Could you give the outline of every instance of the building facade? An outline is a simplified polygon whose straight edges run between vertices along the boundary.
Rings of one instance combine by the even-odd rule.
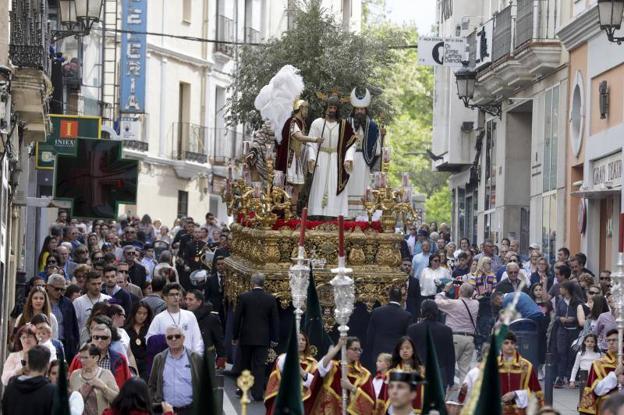
[[[567,226],[570,231],[565,241],[572,251],[587,252],[589,268],[596,271],[608,269],[613,270],[618,249],[618,233],[622,203],[622,148],[624,144],[624,115],[622,104],[624,97],[624,86],[622,82],[624,71],[624,47],[615,43],[610,43],[598,23],[598,8],[595,1],[579,1],[574,4],[572,20],[557,33],[570,55],[568,74],[567,102],[568,106],[566,137],[567,146],[566,157],[566,192],[568,196],[565,210]]]
[[[438,2],[438,29],[441,36],[463,36],[467,40],[466,67],[476,73],[476,90],[471,104],[499,108],[501,114],[492,115],[478,109],[467,111],[459,99],[452,71],[446,68],[436,71],[436,96],[434,114],[433,152],[438,154],[446,152],[443,159],[434,164],[434,169],[452,172],[450,182],[453,198],[453,226],[455,238],[468,237],[475,245],[487,238],[499,243],[503,238],[519,239],[523,252],[533,243],[539,244],[547,257],[554,261],[557,248],[565,243],[566,235],[565,142],[567,105],[566,94],[568,86],[568,55],[557,36],[557,31],[568,22],[572,13],[572,5],[554,0],[515,0],[495,2],[485,1]]]

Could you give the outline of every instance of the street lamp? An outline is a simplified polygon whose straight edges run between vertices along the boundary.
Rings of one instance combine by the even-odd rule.
[[[624,37],[617,37],[614,35],[616,30],[620,29],[622,22],[624,10],[624,0],[598,0],[598,7],[600,28],[605,31],[610,42],[621,44],[624,39]]]
[[[71,36],[83,36],[88,35],[94,23],[100,21],[100,18],[103,5],[103,0],[59,0],[59,15],[58,20],[61,27],[66,28],[63,30],[57,30],[52,32],[52,41],[59,40]]]
[[[458,96],[466,108],[481,110],[491,115],[499,117],[501,116],[501,107],[500,103],[488,104],[482,105],[469,103],[473,99],[476,86],[476,79],[477,73],[474,71],[466,68],[462,68],[455,73],[458,95]]]

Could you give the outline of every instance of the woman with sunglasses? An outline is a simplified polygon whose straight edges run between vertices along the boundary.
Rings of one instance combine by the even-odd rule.
[[[58,245],[58,239],[53,236],[47,236],[44,240],[43,245],[38,258],[38,268],[39,272],[44,272],[47,262],[47,258],[54,255],[55,250]]]
[[[433,299],[438,291],[438,287],[442,286],[446,282],[450,279],[450,273],[448,269],[441,267],[441,257],[439,253],[430,254],[428,267],[423,270],[420,276],[421,299],[424,300],[429,299]]]
[[[318,365],[319,374],[322,379],[322,385],[315,400],[311,413],[317,415],[326,415],[340,413],[342,406],[341,394],[343,389],[348,390],[347,414],[373,414],[376,406],[376,396],[372,381],[372,375],[360,362],[362,351],[360,340],[355,336],[341,337],[335,346],[331,347]],[[333,359],[340,354],[343,344],[347,348],[347,380],[342,379],[342,368],[339,360]]]
[[[97,366],[101,356],[101,351],[96,345],[84,343],[80,348],[78,357],[80,360],[81,368],[74,370],[71,374],[69,384],[72,392],[77,391],[82,395],[84,402],[84,410],[83,415],[99,415],[108,408],[119,392],[119,388],[111,371]]]
[[[28,296],[22,313],[16,319],[16,329],[17,329],[30,322],[35,315],[44,314],[49,319],[52,330],[52,338],[58,341],[58,323],[56,317],[51,311],[51,307],[48,295],[44,287],[35,287],[30,292]]]
[[[2,383],[4,386],[8,385],[10,379],[13,377],[27,374],[26,355],[29,350],[34,346],[38,344],[35,327],[31,323],[23,326],[17,331],[13,345],[13,352],[9,354],[5,362],[4,363],[1,378]]]

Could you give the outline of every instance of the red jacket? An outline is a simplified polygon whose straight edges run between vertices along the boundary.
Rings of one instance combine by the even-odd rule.
[[[111,371],[115,379],[120,390],[126,381],[132,377],[126,358],[122,355],[109,349],[109,352],[111,364]],[[79,358],[79,354],[74,356],[74,357],[69,367],[69,372],[70,376],[73,371],[82,367],[81,362]]]

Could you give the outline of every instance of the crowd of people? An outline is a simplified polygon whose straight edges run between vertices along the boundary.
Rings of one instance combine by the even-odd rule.
[[[155,403],[160,413],[190,414],[194,394],[199,385],[205,351],[217,369],[225,368],[229,348],[224,341],[225,318],[232,318],[232,345],[239,350],[231,372],[235,375],[248,368],[256,378],[251,397],[266,404],[267,413],[272,415],[285,358],[282,354],[267,371],[267,353],[280,339],[277,301],[264,288],[264,275],[254,274],[251,278],[252,290],[242,294],[229,314],[224,296],[225,257],[229,256],[229,231],[208,212],[202,225],[190,218],[178,219],[171,230],[151,217],[120,217],[119,221],[80,223],[61,211],[39,253],[39,273],[28,280],[23,300],[17,302],[10,319],[11,351],[3,366],[1,381],[6,387],[2,402],[4,413],[45,413],[59,375],[59,362],[67,361],[67,382],[72,414],[125,414],[129,407],[151,415]],[[323,356],[312,355],[313,346],[304,334],[299,334],[299,348],[306,414],[331,414],[341,409],[341,390],[349,390],[348,409],[357,414],[416,413],[422,412],[428,334],[434,339],[446,400],[451,407],[465,404],[482,368],[494,329],[504,323],[511,328],[503,341],[498,362],[504,413],[521,413],[533,403],[542,406],[541,385],[547,352],[554,357],[557,388],[579,388],[579,412],[595,414],[608,395],[617,390],[624,370],[616,361],[617,347],[616,313],[612,303],[610,271],[586,269],[586,255],[559,248],[554,261],[543,255],[538,245],[531,244],[525,257],[517,240],[503,239],[498,246],[486,239],[478,248],[464,238],[455,244],[446,225],[409,226],[400,250],[407,285],[389,287],[387,303],[372,310],[365,339],[341,339]],[[517,350],[518,342],[531,341],[536,353],[522,357]],[[339,354],[343,344],[347,348],[348,374],[343,380]],[[535,332],[530,339],[514,334],[515,327]]]

